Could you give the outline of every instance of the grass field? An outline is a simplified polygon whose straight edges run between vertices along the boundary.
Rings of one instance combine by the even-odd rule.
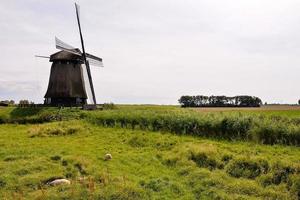
[[[208,108],[210,107],[204,108],[196,108],[195,110],[199,111],[200,112],[239,112],[251,114],[257,114],[262,115],[260,114],[267,115],[280,116],[295,117],[299,117],[300,115],[300,106],[298,105],[292,105],[294,106],[288,105],[265,105],[260,107],[254,108],[245,107],[243,108]]]
[[[11,107],[7,108],[0,108],[0,180],[0,199],[299,199],[300,191],[300,150],[297,143],[282,145],[279,140],[273,145],[264,145],[260,140],[243,139],[236,133],[231,134],[230,131],[242,131],[244,127],[235,127],[241,119],[251,119],[251,127],[248,131],[258,131],[258,127],[252,128],[252,123],[259,127],[263,121],[264,126],[288,127],[294,131],[288,133],[299,134],[300,110],[295,107],[282,109],[277,108],[256,110],[218,110],[184,109],[174,106],[131,106],[119,105],[115,110],[91,111],[82,111],[78,109],[66,109],[60,110],[53,108],[24,109]],[[215,124],[234,119],[234,126],[226,124],[226,131],[216,125],[214,135],[202,134],[191,133],[188,124],[189,120],[201,120],[207,119],[207,124]],[[50,186],[46,183],[56,178],[66,178],[70,180],[72,185]],[[107,152],[112,154],[112,160],[105,161],[104,156]],[[287,129],[282,129],[282,138]],[[268,134],[277,134],[276,130]],[[211,127],[205,130],[211,131]]]

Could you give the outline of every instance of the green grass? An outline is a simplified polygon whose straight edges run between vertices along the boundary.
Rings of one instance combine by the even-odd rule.
[[[20,197],[29,199],[40,198],[52,199],[59,198],[86,198],[90,196],[96,198],[110,199],[114,196],[125,199],[176,199],[237,199],[241,198],[250,199],[289,199],[296,195],[299,189],[293,189],[297,183],[292,181],[299,176],[299,165],[300,149],[295,147],[271,146],[257,145],[252,143],[217,141],[201,139],[190,136],[178,136],[166,133],[98,127],[82,121],[71,121],[67,122],[58,122],[39,125],[1,125],[0,136],[0,173],[0,181],[2,185],[0,195],[8,199],[12,197]],[[74,126],[78,128],[71,134],[40,135],[33,137],[31,135],[39,131],[69,128]],[[44,183],[54,177],[66,177],[72,180],[71,186],[50,187]],[[258,168],[266,166],[259,163],[263,161],[267,162],[268,169],[264,171],[251,170],[251,167],[242,167],[236,163],[258,163]],[[288,176],[277,182],[273,181],[275,174],[280,170],[284,172],[281,176]],[[107,153],[111,153],[114,158],[109,161],[104,161],[103,157]],[[86,177],[85,181],[80,182],[79,177]],[[289,167],[291,172],[285,172],[285,167]],[[280,168],[276,171],[277,164]],[[252,172],[256,176],[251,176]]]
[[[109,127],[116,127],[146,130],[163,131],[179,134],[186,134],[203,137],[233,140],[253,141],[264,144],[279,144],[300,146],[300,116],[294,114],[300,110],[290,109],[291,115],[288,115],[288,110],[259,110],[255,109],[249,110],[230,110],[214,112],[201,112],[195,109],[184,109],[177,106],[126,106],[122,105],[114,109],[89,112],[68,108],[60,110],[55,108],[18,108],[0,109],[0,123],[36,124],[46,122],[67,120],[74,119],[83,119],[98,125]]]
[[[196,117],[214,119],[230,119],[238,115],[238,119],[245,117],[258,118],[257,114],[241,111],[205,113],[201,113],[173,106],[118,106],[116,110],[96,111],[83,111],[75,109],[64,109],[59,111],[55,108],[32,109],[0,108],[0,114],[3,123],[0,127],[0,199],[153,199],[298,199],[300,194],[300,148],[295,146],[269,145],[262,145],[253,140],[247,141],[240,139],[222,139],[222,137],[198,136],[189,132],[172,133],[166,129],[151,130],[154,128],[141,126],[143,123],[133,126],[137,117],[144,116],[145,120],[176,116],[180,123],[188,123],[190,119]],[[290,125],[297,126],[298,115],[286,116],[277,113],[271,116],[262,112],[263,120],[270,120],[270,124],[277,122],[282,125]],[[106,124],[94,123],[101,119],[116,119],[121,116],[125,116],[128,123],[122,128],[121,124],[113,124],[111,128]],[[66,178],[71,180],[71,185],[51,187],[45,183],[55,178]],[[112,160],[105,161],[103,156],[107,153],[112,153]],[[46,115],[50,120],[43,121]]]
[[[103,111],[97,111],[83,114],[84,118],[95,124],[108,127],[116,127],[169,132],[177,134],[184,134],[212,138],[218,138],[232,140],[252,141],[264,144],[282,144],[300,146],[300,114],[298,117],[285,115],[281,116],[279,112],[275,113],[263,111],[260,113],[256,110],[252,112],[248,111],[241,111],[199,112],[194,109],[185,109],[173,106],[138,106],[135,108],[132,106],[123,106],[118,109]]]

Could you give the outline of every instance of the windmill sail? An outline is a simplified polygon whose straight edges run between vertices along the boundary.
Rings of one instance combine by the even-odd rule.
[[[102,58],[97,57],[93,55],[86,53],[86,58],[90,65],[101,67],[105,67],[103,65]]]
[[[86,103],[91,104],[95,104],[94,99],[93,101],[93,96],[90,83],[88,76],[87,66],[86,68],[86,66],[82,66],[83,80],[84,78],[85,89],[88,97],[87,101],[89,101]]]
[[[76,14],[77,18],[78,25],[80,37],[82,49],[82,56],[83,56],[87,71],[87,73],[92,93],[93,99],[94,104],[96,105],[96,99],[94,89],[91,73],[89,63],[87,60],[85,50],[83,38],[81,30],[81,28],[79,16],[79,6],[75,3]]]
[[[35,57],[44,58],[50,59],[49,58],[51,57],[47,56],[35,55]]]
[[[59,48],[74,49],[76,49],[74,47],[64,42],[56,37],[55,38],[56,47]]]
[[[64,50],[77,55],[82,55],[77,51],[75,49],[75,48],[59,39],[56,37],[55,36],[55,40],[56,48],[59,49]]]

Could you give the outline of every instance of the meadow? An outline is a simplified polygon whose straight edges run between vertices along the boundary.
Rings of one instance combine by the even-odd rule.
[[[132,105],[117,105],[115,109],[110,107],[95,111],[83,111],[79,109],[35,108],[18,108],[14,107],[0,108],[0,199],[296,199],[300,198],[300,130],[300,108],[296,107],[281,108],[277,107],[254,109],[191,109],[174,106]],[[71,185],[50,186],[46,183],[57,178],[66,178],[71,181]],[[103,156],[107,153],[112,153],[112,160],[106,161]]]

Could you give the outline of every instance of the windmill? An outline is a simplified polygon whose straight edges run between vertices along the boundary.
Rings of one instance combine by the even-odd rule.
[[[84,42],[82,34],[80,21],[79,10],[79,5],[75,3],[76,15],[78,25],[82,51],[70,45],[55,37],[56,48],[62,50],[50,56],[51,57],[41,56],[37,56],[35,57],[50,58],[50,62],[53,62],[50,75],[48,87],[45,97],[45,104],[58,105],[87,105],[87,99],[89,100],[90,104],[96,106],[96,100],[93,82],[90,67],[90,65],[103,67],[102,58],[93,55],[85,52]]]

